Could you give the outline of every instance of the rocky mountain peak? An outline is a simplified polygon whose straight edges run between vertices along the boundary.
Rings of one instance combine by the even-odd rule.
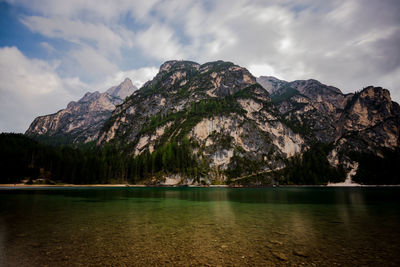
[[[310,79],[308,80],[297,80],[290,83],[290,87],[294,88],[300,92],[301,94],[314,98],[319,95],[323,98],[325,97],[323,96],[335,96],[338,94],[342,94],[341,90],[335,87],[326,85],[321,83],[318,81],[314,79]]]
[[[263,86],[270,94],[274,94],[277,91],[284,86],[287,86],[288,82],[284,81],[272,76],[261,76],[257,78],[257,82]]]
[[[239,91],[251,85],[256,84],[256,78],[246,69],[229,62],[221,61],[209,62],[202,65],[189,61],[177,61],[175,60],[166,62],[161,65],[160,70],[153,80],[146,82],[143,87],[144,91],[151,92],[158,92],[164,94],[168,93],[176,94],[178,90],[181,92],[186,91],[186,94],[205,94],[212,97],[223,97],[234,94]]]
[[[369,86],[365,88],[360,92],[360,97],[371,100],[375,101],[379,101],[379,102],[383,101],[388,102],[392,102],[391,100],[390,93],[387,89],[383,89],[382,87],[379,87]]]
[[[354,94],[348,102],[346,106],[345,112],[342,117],[343,127],[349,130],[363,130],[381,123],[386,120],[391,118],[400,116],[400,109],[398,103],[392,102],[389,91],[380,87],[368,86],[361,91]]]
[[[69,137],[70,142],[86,142],[95,139],[104,122],[109,118],[116,105],[121,104],[126,96],[130,95],[137,89],[127,77],[122,83],[117,86],[112,87],[103,93],[97,91],[86,93],[79,101],[71,101],[66,108],[61,110],[54,114],[41,116],[34,120],[26,132],[27,135],[65,136]]]
[[[100,93],[97,91],[93,92],[88,92],[77,102],[81,102],[80,103],[92,101],[100,96]]]
[[[314,79],[289,82],[270,76],[262,76],[256,79],[247,69],[230,62],[217,61],[200,64],[189,61],[172,60],[162,64],[157,75],[137,90],[128,77],[119,85],[111,88],[104,93],[88,93],[79,101],[70,103],[67,108],[55,114],[36,118],[26,134],[67,135],[75,142],[96,141],[100,147],[106,144],[121,145],[124,155],[135,158],[140,162],[144,159],[154,160],[152,177],[161,170],[168,172],[160,173],[161,180],[174,169],[168,165],[178,163],[180,158],[190,158],[190,165],[176,165],[174,170],[189,173],[193,172],[215,180],[228,178],[239,179],[245,175],[257,173],[267,173],[284,168],[286,160],[294,155],[304,153],[315,144],[329,144],[324,149],[331,165],[350,164],[350,152],[359,151],[381,155],[387,149],[394,151],[400,149],[400,106],[392,101],[388,90],[371,86],[353,94],[344,94],[336,87],[325,85]],[[151,175],[144,170],[139,177]],[[174,151],[181,151],[174,156]]]
[[[304,147],[302,138],[279,120],[268,93],[257,83],[256,79],[247,69],[229,62],[220,61],[210,62],[200,65],[196,63],[184,61],[169,61],[160,66],[160,71],[153,80],[148,82],[114,111],[112,116],[105,124],[100,134],[98,144],[112,143],[129,144],[129,153],[133,156],[147,155],[145,153],[160,153],[163,147],[175,141],[178,145],[187,142],[193,144],[194,156],[210,166],[209,172],[214,174],[221,170],[232,168],[242,169],[243,163],[242,158],[257,162],[266,169],[274,168],[283,164],[281,159],[301,151]]]
[[[230,62],[220,61],[214,61],[216,62],[211,62],[201,65],[199,70],[202,75],[207,78],[208,84],[208,89],[206,92],[209,96],[224,97],[228,95],[232,95],[245,88],[249,86],[257,83],[256,79],[247,69],[234,64]]]
[[[126,78],[125,79],[122,83],[117,86],[114,86],[107,90],[106,93],[114,97],[117,97],[123,100],[124,99],[138,89],[136,86],[134,86],[131,80],[132,79]]]
[[[159,73],[160,72],[168,72],[172,70],[172,69],[176,70],[188,68],[192,68],[199,69],[200,65],[200,64],[193,62],[189,61],[177,60],[171,60],[163,63],[160,67]]]

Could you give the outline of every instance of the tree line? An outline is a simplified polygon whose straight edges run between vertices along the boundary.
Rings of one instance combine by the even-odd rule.
[[[106,145],[101,148],[90,144],[77,146],[44,144],[22,134],[1,133],[0,138],[0,184],[11,183],[19,183],[25,180],[31,181],[39,179],[48,183],[95,184],[126,183],[131,184],[158,180],[169,174],[180,174],[198,181],[210,171],[209,162],[203,158],[199,158],[193,153],[190,141],[186,138],[179,140],[172,140],[156,147],[152,151],[146,150],[134,157],[128,149],[119,147],[115,145]],[[286,167],[279,171],[267,175],[266,183],[270,184],[272,179],[281,184],[325,184],[329,182],[340,182],[345,180],[345,171],[341,167],[333,168],[326,158],[331,149],[331,145],[318,143],[311,146],[309,150],[302,155],[298,155],[286,160]],[[358,171],[353,181],[364,184],[400,184],[400,178],[400,153],[395,151],[385,151],[384,158],[364,153],[350,153],[350,157],[360,163]],[[245,164],[257,170],[257,166],[242,159],[241,167]],[[226,173],[230,178],[235,177],[235,170],[231,170],[232,173]],[[263,181],[261,175],[258,180]],[[247,182],[252,183],[253,178]]]
[[[54,182],[78,184],[136,183],[152,177],[170,173],[179,173],[193,177],[197,177],[202,170],[197,164],[198,160],[192,154],[189,142],[186,138],[180,142],[173,141],[157,148],[151,153],[147,150],[135,157],[126,153],[121,149],[112,145],[107,145],[101,148],[93,146],[74,147],[70,145],[55,146],[41,143],[21,134],[1,133],[0,138],[0,162],[1,176],[0,183],[18,183],[24,180],[32,180],[41,179],[48,182]]]

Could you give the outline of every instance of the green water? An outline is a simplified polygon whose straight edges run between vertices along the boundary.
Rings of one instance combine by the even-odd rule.
[[[0,189],[0,266],[83,266],[104,265],[121,266],[176,265],[245,266],[336,266],[400,266],[400,188],[276,188],[254,189],[200,188],[45,188],[41,189]]]

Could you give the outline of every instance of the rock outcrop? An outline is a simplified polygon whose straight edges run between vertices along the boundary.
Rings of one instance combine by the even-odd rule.
[[[57,113],[38,117],[32,122],[25,134],[31,136],[37,135],[42,136],[62,137],[72,143],[83,142],[88,142],[96,139],[100,130],[107,119],[109,119],[116,106],[122,103],[125,97],[131,94],[137,89],[132,83],[130,79],[126,79],[120,85],[112,87],[104,93],[94,92],[92,93],[88,92],[77,102],[73,101],[68,104],[67,108],[59,111]]]
[[[315,139],[321,142],[328,143],[334,141],[337,136],[336,129],[336,125],[347,103],[352,96],[351,94],[345,95],[337,88],[331,86],[327,86],[315,80],[302,80],[277,84],[279,88],[273,89],[272,99],[283,119],[288,124],[296,131],[302,134],[307,140],[311,141]]]
[[[317,181],[306,177],[324,175],[325,170],[330,176],[321,182],[337,181],[335,174],[354,173],[366,164],[357,163],[351,153],[366,153],[383,158],[387,150],[395,154],[400,151],[400,106],[392,101],[388,90],[370,86],[357,93],[343,94],[338,88],[325,85],[315,80],[300,80],[288,82],[269,76],[256,78],[246,69],[229,62],[219,61],[200,64],[194,62],[173,60],[162,64],[157,75],[137,90],[128,79],[104,93],[88,93],[77,102],[71,102],[67,108],[54,114],[36,118],[26,133],[30,135],[67,136],[73,143],[95,141],[98,146],[115,145],[123,156],[131,160],[128,167],[136,180],[146,177],[152,181],[169,183],[178,179],[183,184],[190,183],[201,176],[203,180],[224,182],[228,179],[235,181],[255,175],[275,173],[277,178],[287,182],[284,171],[291,167],[299,171],[308,168],[300,182]],[[311,173],[312,168],[321,170],[323,165],[323,171]],[[293,170],[287,174],[297,175]]]
[[[360,92],[355,93],[347,103],[345,108],[337,124],[337,135],[336,142],[340,151],[350,150],[373,153],[379,155],[382,153],[382,149],[397,150],[400,148],[400,109],[399,105],[391,100],[389,91],[380,87],[369,86]]]
[[[399,105],[391,100],[389,91],[380,87],[370,86],[359,92],[344,95],[338,88],[324,85],[315,80],[285,82],[268,76],[268,90],[272,92],[271,97],[284,122],[297,132],[308,142],[333,143],[333,149],[328,157],[333,166],[351,166],[355,164],[348,155],[353,152],[368,153],[382,157],[385,151],[400,151],[400,110]]]
[[[261,85],[256,82],[256,78],[246,69],[229,62],[220,61],[207,63],[202,65],[193,62],[183,61],[168,61],[161,66],[158,74],[153,80],[148,82],[131,96],[121,105],[117,107],[110,119],[105,125],[98,141],[99,146],[106,143],[130,144],[130,151],[132,156],[137,156],[147,151],[152,152],[164,144],[173,140],[180,142],[186,138],[193,144],[196,158],[208,164],[214,172],[218,172],[223,170],[236,169],[242,164],[243,160],[256,163],[260,170],[266,171],[283,167],[283,160],[306,149],[303,138],[281,121],[268,93]],[[244,170],[251,166],[242,166]]]

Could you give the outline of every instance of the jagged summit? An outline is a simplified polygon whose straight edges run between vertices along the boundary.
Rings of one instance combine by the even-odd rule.
[[[382,148],[393,150],[398,150],[400,147],[400,107],[397,103],[392,101],[388,90],[381,87],[368,86],[361,91],[354,94],[347,103],[338,123],[338,131],[337,142],[340,146],[341,151],[345,146],[347,150],[350,144],[351,149],[359,151],[366,151],[379,154]],[[366,145],[355,145],[361,141]],[[352,132],[352,135],[347,134]]]
[[[285,86],[289,83],[272,76],[261,76],[257,78],[257,82],[261,84],[270,94],[273,94],[278,90],[284,86]]]
[[[124,156],[137,159],[136,177],[149,177],[148,168],[153,168],[151,175],[171,175],[175,173],[182,183],[190,182],[183,175],[189,173],[220,182],[257,173],[277,172],[286,166],[293,156],[305,153],[318,144],[324,144],[323,153],[319,151],[318,157],[322,159],[325,170],[332,174],[330,167],[338,167],[347,172],[356,165],[352,153],[359,152],[382,156],[387,151],[400,151],[400,106],[391,100],[389,91],[383,88],[370,86],[356,93],[343,94],[339,88],[323,84],[313,79],[288,82],[271,76],[254,77],[248,70],[231,62],[217,61],[200,64],[190,61],[171,60],[162,64],[157,75],[137,90],[129,79],[103,93],[88,93],[79,101],[70,103],[66,109],[52,115],[36,118],[26,134],[66,135],[72,136],[75,143],[95,140],[98,146],[112,145],[119,148]],[[182,166],[177,163],[182,156],[189,160],[184,161],[186,165]],[[147,167],[141,165],[151,160]]]
[[[106,92],[107,93],[112,96],[117,97],[123,100],[124,99],[138,89],[136,86],[134,86],[131,80],[132,79],[126,78],[125,79],[120,85],[109,88]]]
[[[381,87],[376,87],[371,85],[364,88],[360,92],[360,96],[366,98],[370,99],[383,101],[392,102],[390,94],[390,91]]]
[[[98,142],[99,146],[108,143],[129,144],[128,152],[133,156],[145,155],[147,153],[156,153],[164,146],[173,141],[180,143],[187,139],[195,146],[195,157],[207,163],[207,171],[214,177],[220,175],[217,170],[227,170],[240,167],[243,172],[250,172],[250,166],[243,166],[243,158],[256,162],[260,162],[260,166],[265,170],[282,166],[282,159],[300,152],[305,148],[303,139],[280,121],[273,106],[268,92],[256,82],[256,78],[246,69],[230,62],[218,61],[206,63],[201,65],[193,62],[179,61],[169,61],[161,65],[159,73],[115,110],[109,121],[104,126]]]
[[[141,89],[141,91],[151,92],[160,91],[160,93],[166,94],[177,89],[182,90],[187,89],[195,94],[206,94],[213,97],[223,97],[227,95],[231,95],[248,86],[256,83],[256,78],[246,69],[230,62],[218,61],[206,63],[201,65],[197,63],[189,61],[167,61],[161,65],[160,70],[153,80],[147,82]],[[202,84],[198,83],[201,78]]]
[[[163,63],[160,67],[159,73],[160,72],[167,72],[173,69],[178,70],[176,69],[190,68],[194,68],[198,69],[200,65],[201,64],[196,63],[196,62],[180,60],[171,60]]]
[[[116,105],[121,104],[125,98],[133,93],[137,89],[127,77],[120,85],[112,87],[103,93],[97,91],[93,92],[88,92],[78,101],[72,101],[67,105],[66,109],[61,110],[54,114],[37,117],[32,123],[25,134],[30,135],[62,136],[67,138],[71,142],[87,142],[96,139],[99,131],[104,123],[110,116]]]

